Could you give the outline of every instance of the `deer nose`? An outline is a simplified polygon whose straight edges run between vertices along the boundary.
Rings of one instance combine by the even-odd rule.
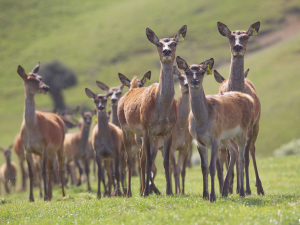
[[[102,106],[100,106],[97,108],[101,111],[104,110],[104,106],[100,105]]]
[[[183,87],[188,88],[188,84],[187,83],[183,85],[185,86]]]
[[[50,89],[50,87],[49,86],[45,86],[44,85],[43,90],[48,92]]]
[[[239,51],[243,49],[243,46],[241,45],[235,45],[234,48],[235,51]]]
[[[200,84],[200,81],[197,79],[192,79],[191,82],[192,85],[196,86]]]
[[[117,99],[111,99],[112,104],[116,104],[117,103]]]
[[[164,51],[163,49],[163,54],[167,56],[169,56],[171,54],[171,50],[167,49],[165,49]]]

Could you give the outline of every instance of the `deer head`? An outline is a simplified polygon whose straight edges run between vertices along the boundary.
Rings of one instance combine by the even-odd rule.
[[[117,105],[119,101],[122,96],[122,93],[124,86],[122,83],[120,86],[116,87],[109,88],[108,86],[103,83],[99,81],[96,81],[97,86],[101,89],[105,91],[109,94],[111,94],[111,103],[114,107],[115,106]]]
[[[4,149],[1,147],[0,146],[0,151],[2,151],[6,158],[6,159],[10,159],[11,154],[11,150],[12,146],[11,144],[8,148]]]
[[[150,80],[151,78],[151,71],[148,71],[143,77],[141,80],[137,79],[136,78],[137,84],[137,86],[140,88],[144,86],[146,84],[147,80]],[[118,73],[119,78],[122,84],[130,88],[132,83],[131,83],[132,81],[130,80],[124,75],[120,73]]]
[[[156,35],[150,28],[146,28],[146,35],[149,41],[157,46],[157,48],[161,62],[166,63],[173,62],[175,58],[175,54],[177,45],[180,39],[186,37],[187,27],[185,24],[182,28],[180,28],[173,38],[167,38],[159,39]]]
[[[27,74],[22,66],[19,65],[17,71],[20,76],[23,80],[24,81],[25,89],[26,93],[34,95],[37,94],[47,94],[45,93],[49,92],[49,86],[48,86],[42,82],[42,77],[37,74],[38,71],[40,67],[40,61],[31,72]]]
[[[198,88],[201,86],[202,86],[204,76],[207,71],[208,67],[208,65],[210,69],[212,69],[214,64],[214,59],[212,58],[203,62],[199,64],[196,64],[188,65],[184,59],[183,59],[179,56],[176,57],[177,64],[179,69],[184,70],[185,73],[187,78],[188,82],[190,88]]]
[[[179,79],[180,88],[182,93],[188,93],[189,91],[188,81],[186,76],[185,72],[182,72],[182,73],[178,71],[178,70],[174,65],[173,67],[173,72],[176,77],[177,75],[178,81]]]
[[[231,52],[234,57],[238,57],[242,56],[246,53],[247,45],[249,38],[254,35],[258,34],[260,26],[260,21],[258,21],[250,26],[250,28],[246,31],[234,30],[236,31],[230,31],[228,27],[224,24],[220,22],[217,22],[217,24],[219,31],[221,35],[226,37],[230,40],[229,41]]]
[[[93,93],[90,89],[86,88],[85,89],[86,94],[89,98],[93,99],[96,109],[101,113],[106,112],[106,107],[108,99],[112,96],[113,93],[111,92],[107,94],[99,94],[97,95]]]

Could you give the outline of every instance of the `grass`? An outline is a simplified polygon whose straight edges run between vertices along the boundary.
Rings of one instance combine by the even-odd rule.
[[[188,31],[184,42],[179,44],[177,53],[189,62],[194,63],[213,57],[222,74],[227,78],[230,56],[227,39],[221,36],[217,31],[216,22],[221,21],[225,23],[232,29],[247,29],[254,21],[261,20],[262,24],[259,35],[264,35],[275,30],[282,29],[282,24],[288,14],[300,6],[297,0],[261,1],[240,1],[236,0],[226,1],[182,1],[162,2],[158,0],[102,1],[91,0],[83,2],[78,0],[61,2],[55,1],[48,2],[33,0],[21,2],[14,2],[5,0],[0,2],[1,13],[0,18],[0,59],[1,63],[0,70],[0,116],[1,120],[0,133],[0,146],[7,146],[11,144],[20,127],[22,121],[24,94],[22,82],[16,72],[17,65],[21,64],[29,72],[38,61],[43,63],[56,59],[60,60],[75,71],[78,76],[79,85],[64,92],[65,99],[69,106],[86,105],[93,109],[93,104],[85,95],[83,91],[84,87],[89,87],[94,91],[98,90],[94,82],[99,79],[110,86],[119,85],[116,73],[121,72],[129,77],[135,75],[141,76],[147,71],[152,70],[152,82],[157,81],[160,67],[155,47],[145,38],[145,28],[149,27],[154,30],[159,37],[172,37],[183,24],[188,24]],[[296,86],[298,79],[296,71],[300,70],[299,65],[300,54],[297,48],[300,36],[295,36],[292,40],[279,43],[268,48],[262,48],[254,37],[250,39],[245,67],[251,69],[249,77],[254,83],[262,103],[262,114],[260,134],[257,143],[257,156],[271,156],[274,149],[294,138],[299,138],[299,130],[294,124],[299,123],[297,113],[300,108],[299,104],[292,100],[299,97],[299,92]],[[36,96],[37,110],[51,111],[51,100],[49,96]],[[207,94],[215,94],[218,90],[218,84],[210,77],[204,85]]]
[[[28,203],[28,193],[23,192],[9,195],[0,199],[0,223],[19,224],[94,224],[102,223],[109,224],[176,224],[180,223],[189,224],[278,224],[295,224],[299,222],[300,216],[300,190],[299,186],[300,178],[298,174],[299,169],[299,156],[286,156],[288,157],[258,159],[258,164],[260,168],[260,174],[266,194],[265,196],[258,196],[255,192],[255,183],[252,166],[250,179],[253,195],[242,199],[235,194],[227,198],[217,197],[217,202],[212,204],[208,201],[202,199],[202,179],[201,168],[198,166],[188,169],[186,180],[186,194],[178,196],[152,196],[144,198],[138,195],[138,186],[139,182],[137,178],[133,178],[133,197],[128,199],[120,197],[96,199],[96,183],[92,182],[92,192],[87,194],[85,185],[78,187],[71,187],[66,190],[67,196],[62,199],[60,188],[55,188],[52,202],[45,202],[38,198],[38,189],[34,192],[36,202]],[[161,169],[155,183],[164,194],[165,190],[165,180]]]

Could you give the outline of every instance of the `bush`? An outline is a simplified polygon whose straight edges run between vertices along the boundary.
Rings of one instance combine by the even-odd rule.
[[[279,157],[290,155],[300,154],[300,139],[295,140],[295,139],[288,143],[283,145],[279,148],[274,151],[274,156]]]

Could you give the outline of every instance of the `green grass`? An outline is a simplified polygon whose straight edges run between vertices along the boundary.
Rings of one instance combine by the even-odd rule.
[[[93,104],[84,94],[83,87],[88,87],[95,91],[99,90],[95,84],[95,80],[100,80],[111,86],[120,84],[116,73],[121,72],[129,77],[135,75],[141,76],[148,70],[152,70],[152,81],[157,81],[160,67],[155,46],[148,41],[145,35],[145,28],[149,27],[154,30],[159,37],[172,37],[183,24],[188,24],[187,35],[184,42],[180,43],[177,49],[177,53],[191,63],[197,63],[214,56],[216,68],[228,63],[230,59],[228,40],[220,35],[217,30],[216,22],[221,21],[225,23],[232,29],[247,29],[254,22],[260,19],[262,23],[259,35],[283,28],[281,24],[291,8],[299,6],[299,2],[295,0],[288,1],[283,0],[273,1],[240,1],[236,0],[226,1],[166,1],[162,2],[158,0],[102,1],[91,0],[83,2],[78,0],[56,1],[42,1],[32,0],[20,2],[5,0],[0,2],[0,40],[0,75],[0,116],[1,120],[0,133],[0,146],[7,146],[11,143],[18,132],[22,121],[24,94],[22,82],[16,72],[17,65],[21,64],[29,72],[38,61],[42,62],[41,67],[45,63],[54,59],[60,60],[75,71],[78,76],[79,85],[64,92],[67,104],[74,107],[80,104],[93,108]],[[257,143],[257,156],[270,156],[275,148],[295,138],[299,138],[299,130],[296,125],[299,119],[296,113],[300,110],[299,104],[292,100],[300,96],[297,86],[300,54],[297,48],[299,36],[292,39],[258,51],[254,54],[247,53],[245,66],[251,69],[249,77],[254,83],[262,103],[262,114],[260,134]],[[49,96],[37,96],[36,101],[38,110],[51,110],[51,100]],[[218,84],[211,78],[205,84],[206,94],[215,94],[218,90]],[[248,50],[259,50],[262,48],[253,36],[248,45]],[[219,71],[226,77],[228,73],[228,65]]]
[[[201,168],[197,166],[187,170],[186,185],[186,194],[178,196],[152,196],[144,198],[138,195],[138,188],[139,182],[137,178],[133,178],[133,197],[128,199],[120,197],[96,199],[96,184],[93,180],[91,193],[87,193],[85,185],[78,187],[71,187],[66,190],[67,197],[61,198],[61,189],[55,188],[52,202],[45,202],[38,198],[38,190],[35,190],[35,203],[28,203],[28,192],[13,194],[0,198],[0,223],[19,224],[96,224],[100,223],[109,224],[176,224],[180,223],[187,224],[289,224],[298,224],[300,217],[300,184],[299,170],[300,160],[299,156],[288,156],[280,158],[268,158],[258,159],[261,177],[266,195],[258,196],[255,192],[255,182],[253,172],[250,178],[253,195],[242,199],[235,194],[225,198],[217,196],[217,202],[212,204],[208,201],[202,199],[202,179]],[[161,191],[165,193],[165,180],[161,169],[156,180],[156,184]]]

